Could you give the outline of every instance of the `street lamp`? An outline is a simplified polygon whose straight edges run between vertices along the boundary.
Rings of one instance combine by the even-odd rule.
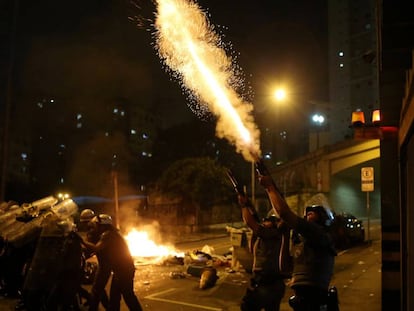
[[[320,127],[324,124],[325,120],[325,118],[322,114],[316,113],[312,115],[312,120],[314,124],[316,124],[317,129],[316,142],[316,149],[319,149],[319,139]]]
[[[280,139],[280,135],[279,131],[276,131],[280,128],[279,123],[280,119],[281,121],[280,114],[280,109],[279,105],[284,102],[285,102],[287,97],[287,93],[285,89],[279,86],[278,88],[271,90],[266,97],[268,100],[272,95],[272,103],[276,104],[275,110],[276,118],[275,122],[272,122],[273,126],[268,126],[271,130],[270,135],[270,142],[268,146],[271,150],[271,154],[270,158],[275,159],[277,158],[276,153],[277,148],[276,141],[278,139]],[[254,205],[255,199],[255,182],[256,178],[255,177],[255,164],[254,159],[251,163],[251,191],[252,201]],[[268,110],[270,105],[265,108]],[[277,132],[277,135],[274,133]]]
[[[277,101],[281,101],[285,100],[286,96],[286,91],[283,89],[279,88],[275,90],[273,95],[276,100]]]
[[[272,130],[271,138],[272,142],[271,143],[271,147],[273,162],[277,164],[284,160],[283,154],[281,153],[279,141],[283,141],[286,137],[286,133],[283,129],[283,125],[280,124],[282,120],[281,115],[281,105],[285,105],[288,99],[289,100],[286,89],[282,87],[277,87],[273,92],[274,105],[275,113],[275,121]]]

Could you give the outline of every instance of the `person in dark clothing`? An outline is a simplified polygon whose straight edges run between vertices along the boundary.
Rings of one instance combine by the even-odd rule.
[[[99,241],[101,233],[98,225],[94,218],[96,213],[90,209],[86,209],[81,212],[80,217],[80,227],[84,232],[86,236],[86,240],[91,243],[95,244]],[[86,269],[87,265],[87,260],[95,255],[99,264],[97,269],[100,275],[102,274],[102,270],[99,270],[100,255],[95,253],[94,251],[89,248],[83,248],[83,268]],[[81,301],[83,298],[87,300],[83,305],[89,305],[91,300],[91,295],[84,287],[80,286],[79,290],[79,294]],[[104,289],[100,298],[100,302],[105,310],[109,310],[109,299],[107,294]],[[95,272],[93,282],[96,276],[96,270]]]
[[[82,251],[80,241],[78,236],[72,229],[72,225],[69,220],[59,221],[58,226],[63,230],[64,236],[64,241],[59,256],[65,260],[58,261],[59,268],[56,276],[56,280],[45,298],[45,310],[59,310],[63,311],[68,310],[80,310],[76,297],[81,281],[81,261]]]
[[[137,297],[134,292],[134,280],[135,266],[126,241],[118,231],[112,224],[112,220],[110,216],[105,214],[101,214],[95,217],[92,221],[96,223],[98,232],[100,233],[100,239],[96,244],[82,240],[82,244],[87,248],[95,252],[99,258],[99,262],[98,269],[94,283],[92,287],[91,299],[90,303],[89,310],[96,311],[101,297],[112,271],[113,274],[114,287],[111,291],[115,291],[115,287],[119,291],[129,309],[135,311],[141,311],[142,308]],[[110,296],[110,310],[119,310],[120,298],[120,294],[115,294],[115,298]]]
[[[293,248],[293,270],[290,285],[294,292],[294,296],[291,297],[289,301],[290,306],[296,311],[317,311],[328,310],[328,291],[333,273],[334,263],[334,259],[336,255],[334,244],[328,229],[334,218],[332,213],[328,207],[320,205],[313,205],[305,208],[305,218],[300,217],[291,210],[270,176],[259,174],[259,181],[264,187],[272,204],[282,219],[293,229],[295,233],[292,240]]]
[[[243,311],[259,311],[263,309],[266,311],[278,311],[280,307],[280,303],[285,293],[285,279],[289,277],[289,273],[291,264],[291,259],[289,253],[289,247],[290,229],[272,212],[261,222],[257,221],[258,217],[251,213],[251,209],[246,205],[251,204],[244,195],[239,195],[239,202],[241,206],[243,219],[252,231],[256,238],[253,247],[253,252],[254,258],[250,285],[247,289],[242,301],[240,308]]]

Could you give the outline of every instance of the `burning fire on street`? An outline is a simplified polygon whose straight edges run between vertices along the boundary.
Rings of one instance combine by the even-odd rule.
[[[168,258],[173,257],[184,257],[184,252],[178,252],[173,246],[163,245],[158,244],[151,239],[147,231],[140,231],[134,228],[129,231],[125,238],[132,256],[138,262],[143,264],[158,263]]]

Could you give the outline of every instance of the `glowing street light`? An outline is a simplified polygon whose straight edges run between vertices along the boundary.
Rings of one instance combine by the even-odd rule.
[[[315,125],[316,123],[317,129],[317,135],[316,140],[317,138],[316,145],[316,149],[319,149],[319,137],[320,127],[324,124],[325,120],[325,117],[321,114],[316,113],[312,115],[312,120]]]
[[[280,88],[275,90],[273,96],[274,94],[274,98],[278,101],[282,101],[285,100],[286,96],[286,91],[283,89]]]
[[[279,105],[287,100],[287,93],[285,89],[280,87],[278,88],[273,90],[269,92],[267,97],[268,99],[271,95],[272,97],[272,102],[277,102],[276,109],[275,108],[276,114],[276,121],[273,126],[279,127],[278,121],[279,123],[280,119],[280,109]],[[252,195],[252,199],[253,205],[255,202],[255,180],[256,182],[255,173],[255,163],[253,160],[251,163],[251,183]],[[271,143],[272,147],[271,148],[271,158],[276,158],[275,138],[274,135],[275,130],[274,128],[272,132]]]
[[[324,124],[323,123],[325,122],[325,117],[323,115],[319,114],[315,114],[312,116],[312,120],[316,125],[320,126]]]

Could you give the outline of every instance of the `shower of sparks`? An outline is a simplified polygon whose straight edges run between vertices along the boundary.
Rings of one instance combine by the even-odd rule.
[[[160,58],[169,69],[180,78],[183,87],[190,92],[201,103],[208,106],[209,111],[217,117],[216,134],[219,138],[225,138],[236,147],[236,151],[241,153],[246,160],[252,161],[254,156],[260,156],[259,132],[252,116],[253,105],[243,99],[235,90],[234,68],[231,57],[227,56],[220,38],[214,31],[205,14],[196,3],[190,0],[156,0],[157,10],[155,23],[156,31],[156,44]]]

